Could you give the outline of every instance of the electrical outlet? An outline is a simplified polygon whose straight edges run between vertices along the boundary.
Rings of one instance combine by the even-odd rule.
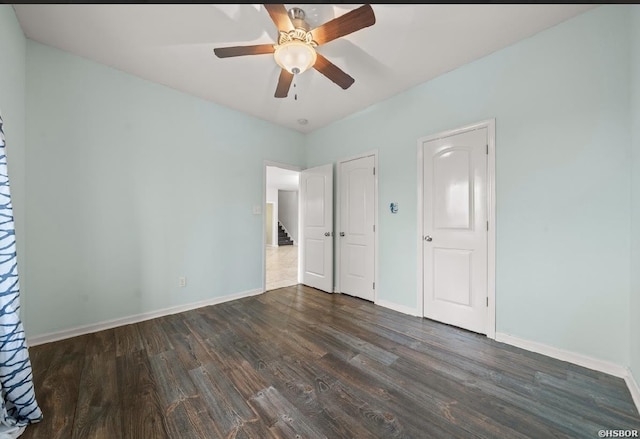
[[[181,287],[185,287],[186,285],[186,277],[182,276],[178,278],[178,286]]]

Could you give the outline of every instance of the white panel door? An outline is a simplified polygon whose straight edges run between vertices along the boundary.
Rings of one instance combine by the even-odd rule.
[[[340,163],[340,228],[339,232],[340,258],[340,288],[341,292],[368,300],[374,301],[374,272],[375,254],[374,235],[375,213],[375,187],[374,174],[375,156],[369,156]]]
[[[301,225],[300,249],[302,272],[302,283],[309,286],[328,292],[333,292],[333,164],[303,170],[300,175],[300,191]]]
[[[424,316],[436,320],[481,333],[487,333],[488,312],[487,303],[487,238],[487,150],[488,132],[487,127],[423,143],[423,192],[424,196],[423,253],[423,268]]]

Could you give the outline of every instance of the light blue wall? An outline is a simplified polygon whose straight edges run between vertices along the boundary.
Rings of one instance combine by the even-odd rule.
[[[307,136],[307,165],[314,166],[377,148],[379,152],[379,299],[414,308],[417,302],[417,196],[417,138],[495,117],[497,136],[497,331],[621,364],[629,364],[629,231],[630,227],[629,110],[629,30],[626,6],[602,6],[500,51],[423,84]],[[399,203],[399,214],[391,215],[386,207],[393,201]]]
[[[632,67],[631,71],[632,107],[632,187],[632,246],[631,271],[632,275],[631,288],[631,366],[636,382],[640,383],[640,5],[633,5],[631,17],[632,41],[632,53],[631,57]]]
[[[26,240],[25,219],[25,192],[26,188],[25,171],[25,92],[26,40],[11,5],[0,5],[0,110],[5,124],[4,126],[8,169],[10,181],[16,233],[16,240],[21,292],[21,311],[22,319],[25,324],[28,318],[24,304],[27,288],[27,282],[25,258],[25,244]]]
[[[27,330],[30,336],[261,288],[264,251],[262,245],[263,215],[252,215],[252,206],[263,206],[263,163],[264,159],[297,165],[304,163],[303,135],[266,122],[29,40],[27,44],[27,227],[30,234],[27,244],[30,277],[28,307],[31,318]],[[178,288],[178,276],[187,276],[187,288]]]

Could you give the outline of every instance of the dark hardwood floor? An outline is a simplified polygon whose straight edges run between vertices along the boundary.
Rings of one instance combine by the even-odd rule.
[[[623,380],[493,341],[486,337],[421,318],[411,317],[348,296],[326,294],[302,285],[271,291],[261,295],[30,348],[36,393],[45,417],[42,422],[28,427],[22,439],[40,439],[268,438],[596,438],[600,429],[640,429],[640,418]]]

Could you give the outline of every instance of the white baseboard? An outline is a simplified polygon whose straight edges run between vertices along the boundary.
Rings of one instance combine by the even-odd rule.
[[[403,305],[399,305],[385,300],[376,300],[375,304],[401,313],[406,314],[413,316],[417,316],[422,317],[416,308],[408,307]]]
[[[137,323],[155,318],[187,311],[211,305],[213,305],[263,293],[263,289],[256,289],[220,297],[216,297],[204,300],[148,312],[86,325],[76,327],[31,337],[27,339],[29,347],[86,334],[134,323]]]
[[[629,368],[613,363],[551,346],[541,343],[523,339],[518,337],[503,333],[496,333],[496,341],[501,342],[544,355],[594,370],[609,374],[624,379],[630,392],[637,410],[640,414],[640,388]]]
[[[541,343],[523,339],[518,337],[503,333],[496,333],[496,341],[501,342],[525,349],[526,350],[538,353],[557,359],[575,364],[584,367],[609,374],[623,379],[627,374],[627,368],[607,361],[598,359],[585,355],[558,348]]]
[[[627,373],[624,378],[636,406],[638,412],[640,415],[640,387],[638,383],[635,379],[630,369],[627,369]]]

